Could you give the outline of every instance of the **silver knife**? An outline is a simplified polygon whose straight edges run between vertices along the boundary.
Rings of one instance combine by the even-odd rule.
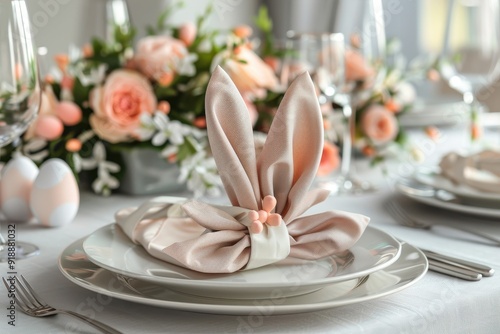
[[[428,257],[426,258],[441,262],[461,268],[470,270],[478,273],[485,277],[489,277],[494,275],[494,269],[488,266],[482,264],[476,263],[462,259],[449,256],[437,253],[432,251],[421,249],[423,253]]]
[[[473,281],[478,281],[482,279],[482,275],[480,273],[472,271],[468,269],[462,268],[457,267],[457,266],[442,262],[433,260],[429,258],[428,260],[429,264],[429,270],[455,277],[466,280]]]

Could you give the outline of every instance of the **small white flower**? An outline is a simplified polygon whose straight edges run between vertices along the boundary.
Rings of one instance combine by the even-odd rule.
[[[187,136],[192,132],[191,127],[180,122],[175,120],[173,121],[168,118],[164,113],[158,112],[153,116],[153,121],[155,126],[158,131],[152,138],[152,144],[155,146],[160,146],[164,144],[168,141],[174,145],[179,145],[183,144],[185,140],[185,136]]]
[[[93,190],[97,193],[101,193],[105,195],[109,195],[111,190],[119,187],[119,182],[117,178],[111,175],[111,173],[116,173],[120,171],[120,167],[118,164],[106,160],[106,153],[104,145],[102,142],[98,142],[94,145],[93,152],[93,157],[97,166],[97,177],[94,181],[92,185]]]
[[[182,58],[178,58],[175,65],[176,70],[180,75],[193,76],[196,74],[196,68],[194,64],[198,59],[198,55],[193,53],[191,53]]]
[[[212,157],[208,157],[204,149],[191,156],[186,158],[181,162],[180,167],[181,172],[179,178],[179,182],[183,183],[186,182],[188,189],[194,192],[194,197],[200,197],[207,193],[213,195],[220,194],[221,181],[218,175],[216,165],[214,160]]]
[[[88,74],[83,72],[83,67],[81,66],[75,69],[75,74],[78,78],[82,84],[83,86],[98,85],[102,84],[104,81],[106,74],[107,67],[105,64],[101,64],[96,68],[92,68]]]
[[[402,105],[406,105],[410,104],[414,102],[416,98],[416,91],[414,87],[409,83],[405,81],[400,81],[402,82],[397,83],[394,88],[396,93],[394,97],[395,101],[400,104]]]
[[[153,137],[157,130],[155,123],[151,114],[147,113],[142,113],[140,116],[140,126],[135,130],[135,134],[138,138],[141,141],[145,141],[149,140]]]

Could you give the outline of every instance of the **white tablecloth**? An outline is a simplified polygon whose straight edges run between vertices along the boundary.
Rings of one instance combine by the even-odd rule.
[[[81,208],[74,222],[62,228],[42,228],[32,224],[17,224],[16,240],[33,242],[41,248],[41,255],[17,262],[15,271],[26,276],[33,284],[37,292],[53,305],[86,314],[104,322],[126,333],[340,333],[500,333],[500,247],[484,244],[479,239],[451,233],[442,228],[429,231],[411,229],[397,225],[384,210],[384,202],[395,198],[390,184],[395,176],[403,174],[415,166],[408,162],[393,163],[387,177],[373,177],[381,188],[378,192],[354,197],[332,197],[315,210],[338,209],[362,213],[372,218],[371,224],[415,245],[448,253],[479,261],[494,267],[498,271],[495,276],[476,282],[469,282],[431,272],[416,284],[400,292],[375,300],[312,313],[277,316],[229,316],[202,314],[152,307],[105,297],[76,286],[63,277],[57,267],[58,256],[67,245],[103,226],[113,222],[113,214],[117,209],[144,202],[147,197],[129,197],[120,195],[104,198],[88,193],[82,193]],[[16,315],[15,327],[8,325],[7,310],[9,300],[5,289],[0,288],[0,333],[62,333],[71,332],[76,328],[78,333],[94,333],[93,329],[63,315],[45,319],[39,319],[26,316],[18,311]],[[450,213],[406,201],[404,205],[430,221],[445,221],[451,224],[472,226],[500,237],[500,221]],[[452,137],[448,136],[445,142],[433,148],[428,148],[428,162],[437,159],[442,152],[454,146]],[[6,264],[0,264],[0,275],[4,277],[9,270]],[[427,143],[423,136],[419,138],[423,143]]]

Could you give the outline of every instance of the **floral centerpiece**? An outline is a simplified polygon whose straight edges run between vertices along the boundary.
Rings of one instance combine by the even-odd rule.
[[[251,27],[243,25],[224,32],[205,28],[205,21],[212,11],[212,6],[195,22],[188,22],[178,26],[168,25],[168,18],[181,3],[177,3],[166,9],[154,27],[148,27],[148,36],[141,39],[134,45],[135,29],[116,27],[113,42],[94,39],[90,44],[55,57],[56,69],[45,77],[39,116],[16,145],[3,148],[1,158],[6,161],[14,154],[23,154],[39,164],[50,158],[59,158],[66,161],[77,177],[85,175],[96,193],[107,195],[119,188],[126,166],[122,153],[139,148],[155,149],[166,162],[179,165],[180,173],[178,181],[186,184],[196,197],[205,194],[218,194],[221,184],[207,139],[205,115],[205,92],[212,71],[219,65],[229,74],[246,102],[255,130],[262,131],[264,135],[256,135],[257,150],[261,145],[286,88],[279,84],[277,73],[285,65],[285,53],[276,49],[272,34],[272,23],[264,6],[254,22],[264,36],[259,54],[254,51]],[[405,137],[397,124],[397,116],[412,102],[401,71],[384,67],[370,67],[355,50],[346,58],[348,79],[360,84],[375,73],[383,73],[384,79],[367,97],[357,102],[359,125],[355,142],[361,151],[376,161],[382,157],[381,144],[394,143],[402,145]],[[321,172],[328,172],[338,163],[338,151],[326,141]],[[325,128],[342,122],[325,114]],[[335,131],[326,131],[328,136],[335,136]]]
[[[65,160],[77,175],[85,173],[90,175],[94,192],[108,194],[120,186],[120,178],[125,168],[120,153],[132,148],[143,147],[156,149],[160,155],[170,162],[180,165],[179,182],[185,183],[196,195],[218,192],[220,183],[216,167],[210,154],[206,136],[204,102],[206,89],[211,72],[217,65],[221,65],[233,79],[244,98],[255,123],[259,116],[253,101],[266,99],[268,93],[276,87],[277,81],[273,71],[253,50],[249,38],[253,32],[249,26],[240,26],[226,32],[205,29],[204,24],[213,9],[209,6],[196,23],[190,22],[174,27],[167,24],[169,15],[180,5],[175,3],[161,15],[156,26],[148,28],[149,36],[143,38],[133,47],[134,29],[123,30],[118,25],[115,30],[115,41],[110,43],[97,39],[80,50],[73,49],[70,53],[56,56],[57,69],[45,77],[41,108],[37,119],[24,135],[19,145],[6,147],[1,157],[5,160],[17,151],[38,163],[56,157]],[[268,20],[265,9],[259,19],[261,23]]]
[[[411,109],[416,97],[416,92],[409,80],[421,76],[423,72],[420,68],[415,68],[410,71],[406,68],[406,63],[400,52],[400,42],[395,39],[388,41],[385,52],[386,58],[391,61],[370,63],[364,58],[359,50],[359,39],[355,34],[351,39],[351,47],[346,50],[345,60],[346,72],[346,80],[352,87],[352,105],[356,112],[355,127],[353,142],[355,149],[363,155],[370,158],[374,165],[379,163],[403,150],[412,152],[408,138],[403,128],[399,126],[399,117]],[[324,161],[320,174],[328,174],[340,165],[339,149],[341,145],[343,128],[342,112],[335,112],[335,104],[333,110],[327,109],[325,113],[325,131],[327,139],[324,150]]]

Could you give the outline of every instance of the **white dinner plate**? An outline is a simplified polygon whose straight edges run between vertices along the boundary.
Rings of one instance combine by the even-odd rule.
[[[497,209],[493,207],[487,207],[474,205],[467,201],[466,199],[458,197],[449,192],[436,190],[432,191],[422,190],[422,188],[417,186],[413,189],[412,183],[405,182],[396,184],[397,191],[403,195],[411,199],[424,204],[443,209],[480,216],[492,218],[500,218],[500,207]]]
[[[498,202],[498,206],[500,207],[500,194],[498,193],[487,192],[476,189],[464,184],[456,184],[439,173],[439,168],[433,168],[431,171],[424,168],[413,176],[417,181],[435,188],[447,191],[458,196],[478,201],[482,200],[490,202]]]
[[[64,250],[59,259],[59,268],[65,277],[77,285],[94,292],[124,300],[154,306],[188,311],[217,314],[242,315],[252,314],[265,316],[284,314],[310,312],[372,300],[400,291],[412,285],[422,278],[427,271],[428,267],[427,259],[421,251],[408,244],[403,244],[401,255],[395,262],[383,270],[377,271],[364,278],[354,279],[328,285],[318,291],[299,296],[283,298],[279,289],[275,290],[275,299],[232,299],[201,297],[178,292],[168,289],[164,286],[131,278],[123,277],[100,267],[89,261],[84,253],[81,239],[73,243]]]
[[[313,261],[288,258],[278,263],[259,268],[227,274],[210,274],[197,272],[164,262],[149,255],[142,247],[131,242],[118,226],[111,224],[96,231],[85,239],[83,247],[90,261],[110,271],[145,281],[166,286],[171,289],[199,296],[238,299],[270,298],[278,288],[283,296],[292,296],[310,293],[333,283],[359,278],[384,268],[396,261],[400,254],[401,244],[389,234],[369,226],[355,245],[341,256],[333,256]]]

